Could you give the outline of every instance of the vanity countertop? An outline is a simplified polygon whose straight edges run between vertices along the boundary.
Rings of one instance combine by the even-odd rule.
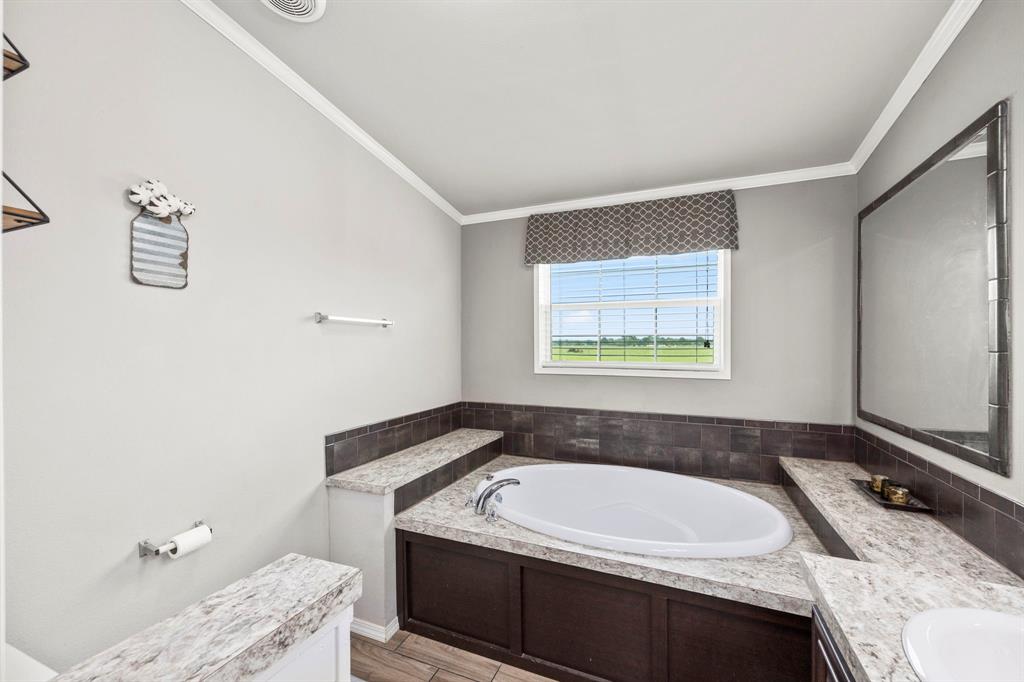
[[[1001,584],[953,579],[924,570],[891,565],[853,561],[803,553],[802,557],[808,584],[819,611],[857,682],[918,682],[918,678],[911,667],[902,647],[902,630],[906,621],[915,614],[933,608],[986,608],[1011,614],[1024,614],[1024,589]]]
[[[983,581],[1024,587],[1024,582],[1009,570],[951,531],[931,515],[886,509],[869,499],[850,482],[850,478],[867,479],[869,474],[857,464],[782,457],[779,464],[859,559],[906,569],[924,569],[968,584]]]
[[[723,559],[664,558],[599,549],[562,540],[523,528],[503,519],[489,523],[465,506],[465,500],[475,486],[486,474],[514,466],[552,463],[548,460],[503,455],[427,499],[396,516],[395,527],[399,529],[575,566],[809,617],[813,601],[802,574],[799,551],[825,553],[819,541],[780,487],[766,484],[724,480],[713,481],[762,497],[783,512],[793,527],[794,539],[785,549],[761,556]]]
[[[291,645],[303,640],[358,599],[362,591],[362,572],[356,568],[295,554],[289,554],[261,569],[81,663],[54,679],[61,682],[137,680],[186,682],[197,681],[225,681],[246,678],[267,669],[287,652]]]
[[[384,495],[469,453],[502,438],[503,431],[461,428],[449,433],[354,468],[340,472],[327,478],[327,486],[380,495]]]

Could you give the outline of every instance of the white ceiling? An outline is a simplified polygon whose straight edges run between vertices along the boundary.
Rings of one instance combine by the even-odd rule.
[[[301,25],[278,18],[255,0],[216,0],[216,4],[464,214],[712,180],[848,162],[951,4],[949,0],[908,0],[597,2],[331,1],[321,22]]]

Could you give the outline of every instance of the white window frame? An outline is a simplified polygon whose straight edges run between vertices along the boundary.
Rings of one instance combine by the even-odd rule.
[[[715,321],[715,339],[716,363],[704,366],[689,364],[680,366],[674,363],[611,363],[550,361],[550,355],[550,265],[534,265],[534,331],[534,374],[545,374],[677,378],[727,380],[731,378],[730,350],[731,346],[731,249],[718,250],[719,275],[718,282],[721,301]],[[653,301],[596,303],[594,307],[622,308],[627,307],[652,307]],[[707,299],[694,299],[681,304],[698,306],[707,304]]]

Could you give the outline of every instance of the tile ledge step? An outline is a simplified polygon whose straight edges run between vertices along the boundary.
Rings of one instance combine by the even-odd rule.
[[[462,428],[336,474],[326,479],[326,486],[380,495],[388,494],[405,484],[430,473],[476,450],[502,438],[503,431],[466,428]]]

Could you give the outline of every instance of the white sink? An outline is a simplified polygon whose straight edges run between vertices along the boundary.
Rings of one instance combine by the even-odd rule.
[[[904,649],[914,670],[923,682],[1024,682],[1024,615],[1012,615],[988,610],[963,608],[942,608],[921,612],[909,619],[903,629],[902,637]]]

